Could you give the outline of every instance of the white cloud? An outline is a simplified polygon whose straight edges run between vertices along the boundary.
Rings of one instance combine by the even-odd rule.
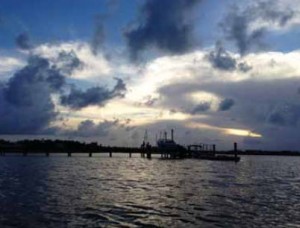
[[[52,59],[58,56],[61,51],[66,51],[68,52],[73,51],[77,56],[84,64],[82,68],[75,70],[71,77],[77,79],[88,80],[93,81],[105,78],[112,73],[112,67],[106,59],[103,54],[94,55],[91,50],[89,44],[84,42],[66,42],[68,43],[52,44],[43,44],[37,47],[33,51],[34,53]]]
[[[0,56],[0,80],[5,80],[12,76],[15,71],[16,71],[25,65],[25,62],[22,60],[18,58],[6,56]]]

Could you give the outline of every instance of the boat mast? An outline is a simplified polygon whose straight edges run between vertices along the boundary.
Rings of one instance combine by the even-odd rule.
[[[148,134],[147,130],[145,130],[144,139],[145,144],[148,143]]]

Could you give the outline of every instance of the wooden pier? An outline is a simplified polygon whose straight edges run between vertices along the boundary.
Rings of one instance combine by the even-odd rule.
[[[64,154],[68,157],[73,157],[71,156],[81,154],[85,154],[89,157],[92,157],[96,155],[105,155],[105,154],[109,157],[113,157],[113,154],[128,154],[128,157],[131,158],[133,157],[133,154],[139,154],[141,158],[146,158],[151,159],[153,154],[159,154],[157,150],[155,148],[147,149],[149,150],[139,148],[135,148],[130,150],[131,151],[119,151],[121,150],[111,148],[106,150],[83,151],[72,151],[60,150],[52,151],[34,150],[30,150],[22,148],[18,146],[12,146],[6,147],[2,146],[1,148],[0,146],[0,157],[3,156],[16,155],[25,157],[31,155],[44,155],[48,157],[55,155],[59,155]]]
[[[113,154],[128,154],[129,158],[133,157],[133,154],[140,154],[140,157],[150,159],[155,155],[159,155],[163,159],[177,159],[190,158],[216,160],[232,160],[239,161],[237,146],[234,142],[234,150],[229,153],[217,152],[215,144],[204,144],[202,143],[190,145],[184,147],[178,144],[171,144],[171,146],[151,147],[149,143],[144,146],[139,148],[127,147],[117,147],[103,146],[96,143],[85,144],[72,141],[47,141],[49,142],[38,141],[34,143],[31,141],[25,141],[25,143],[12,143],[0,144],[0,156],[13,155],[25,156],[34,155],[44,155],[48,157],[59,154],[64,154],[68,157],[72,157],[73,155],[84,154],[89,157],[92,157],[96,155],[106,155],[113,158]]]

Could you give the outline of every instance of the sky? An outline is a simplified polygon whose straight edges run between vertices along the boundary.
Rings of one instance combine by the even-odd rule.
[[[175,130],[175,141],[183,145],[198,143],[216,144],[218,150],[232,149],[234,142],[238,142],[240,149],[285,150],[300,150],[300,0],[141,0],[26,0],[0,0],[0,137],[4,139],[43,138],[95,141],[104,145],[139,146],[143,140],[146,129],[151,143],[164,131]]]

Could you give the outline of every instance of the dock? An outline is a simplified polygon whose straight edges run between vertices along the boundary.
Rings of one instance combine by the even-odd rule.
[[[14,142],[6,141],[0,139],[0,156],[21,156],[40,155],[48,157],[60,154],[69,157],[80,154],[89,157],[93,157],[99,155],[110,157],[113,157],[117,154],[126,154],[130,158],[138,155],[142,158],[150,159],[154,156],[163,159],[182,159],[187,158],[209,160],[227,160],[238,161],[241,155],[252,156],[250,155],[277,156],[300,156],[300,151],[274,151],[252,150],[242,150],[238,149],[237,143],[233,143],[233,150],[223,151],[217,150],[217,146],[214,144],[199,143],[183,146],[176,143],[173,138],[173,132],[170,138],[165,137],[159,141],[158,146],[152,146],[146,142],[142,147],[128,147],[104,146],[95,142],[89,143],[67,140],[25,140]]]
[[[58,155],[65,154],[68,158],[78,154],[82,155],[84,154],[88,157],[92,157],[96,155],[107,155],[107,157],[112,157],[116,154],[127,154],[130,159],[134,155],[140,155],[141,158],[145,158],[150,159],[155,155],[163,159],[172,159],[195,158],[204,158],[203,155],[216,155],[222,153],[216,151],[216,146],[214,145],[209,146],[204,144],[194,145],[190,145],[186,148],[179,145],[171,149],[169,148],[164,148],[163,150],[157,147],[152,147],[148,145],[147,147],[127,147],[107,147],[101,146],[94,144],[81,147],[80,145],[76,148],[72,146],[63,146],[60,144],[55,144],[55,146],[44,147],[40,148],[38,146],[34,146],[15,144],[9,145],[0,145],[0,156],[10,156],[15,155],[19,156],[42,155],[49,157],[54,155]]]

